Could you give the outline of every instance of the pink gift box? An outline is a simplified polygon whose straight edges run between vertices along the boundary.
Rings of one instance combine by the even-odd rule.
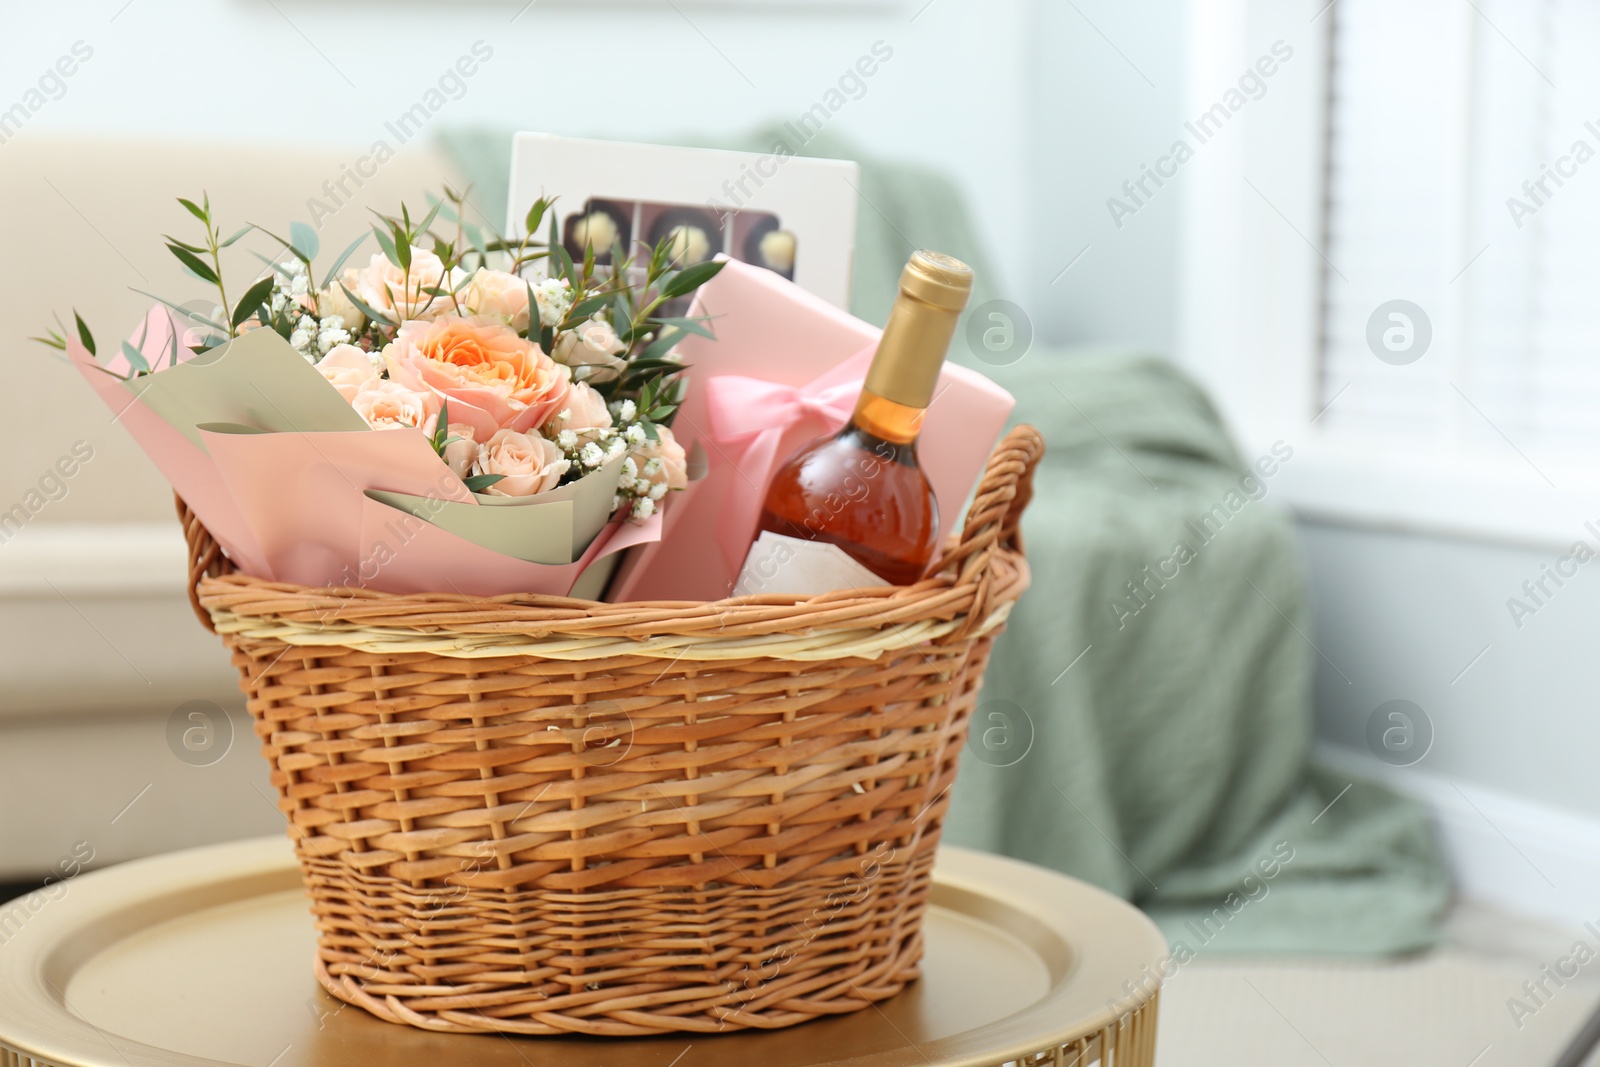
[[[755,534],[760,502],[778,465],[809,440],[838,430],[849,417],[848,405],[809,404],[791,424],[773,431],[777,441],[733,443],[715,438],[717,421],[708,404],[708,382],[720,375],[762,379],[814,396],[856,395],[882,332],[763,268],[729,260],[720,273],[699,291],[691,315],[711,315],[715,341],[692,335],[679,344],[691,378],[687,395],[672,427],[683,446],[702,445],[708,468],[691,508],[672,509],[659,542],[637,549],[624,566],[608,598],[614,602],[648,600],[714,600],[729,596]],[[919,440],[919,457],[935,493],[941,518],[940,541],[956,528],[989,456],[1015,405],[1011,395],[979,373],[946,363]]]

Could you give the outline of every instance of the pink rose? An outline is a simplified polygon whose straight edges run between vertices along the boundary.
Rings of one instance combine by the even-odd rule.
[[[669,490],[680,490],[687,487],[686,458],[685,450],[677,441],[669,428],[657,425],[656,430],[660,440],[654,441],[647,440],[633,451],[641,479],[656,485],[665,484]]]
[[[369,383],[358,392],[351,401],[352,405],[372,429],[379,430],[401,427],[422,428],[432,419],[436,418],[439,408],[438,400],[431,393],[415,391],[396,381],[376,380]]]
[[[443,263],[435,253],[412,246],[409,271],[403,271],[381,253],[374,254],[368,266],[358,273],[352,291],[369,306],[396,322],[431,319],[456,309],[449,295],[436,297],[424,290],[439,288],[452,293],[465,275],[458,268],[445,272]]]
[[[569,416],[563,420],[558,415],[553,425],[559,430],[584,431],[611,428],[613,421],[604,398],[585,383],[576,382],[569,385],[563,410]]]
[[[502,475],[502,479],[486,489],[487,494],[517,497],[531,496],[554,488],[571,465],[555,444],[534,433],[523,433],[503,428],[492,435],[479,449],[472,473],[482,475]]]
[[[431,322],[411,321],[402,325],[383,353],[392,380],[448,401],[450,419],[472,426],[479,441],[485,440],[504,427],[522,432],[542,425],[564,406],[571,373],[504,324],[486,319],[468,319],[449,314]]]
[[[328,380],[347,402],[354,402],[355,396],[367,386],[378,381],[379,376],[368,354],[357,346],[342,343],[334,347],[314,366]]]
[[[523,278],[511,273],[480,268],[473,275],[465,290],[458,297],[458,301],[475,316],[497,319],[519,332],[529,326],[528,284]]]

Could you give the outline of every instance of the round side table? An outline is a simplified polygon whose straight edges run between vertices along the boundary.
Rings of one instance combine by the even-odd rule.
[[[0,907],[0,1067],[347,1067],[354,1064],[496,1067],[823,1067],[997,1067],[1001,1065],[1151,1067],[1154,1061],[1158,986],[1167,946],[1152,923],[1127,903],[1072,878],[1016,861],[946,846],[938,856],[921,979],[897,997],[865,1010],[777,1031],[639,1038],[512,1037],[438,1034],[383,1022],[324,994],[312,975],[314,933],[295,860],[286,839],[268,838],[191,850],[93,872]]]

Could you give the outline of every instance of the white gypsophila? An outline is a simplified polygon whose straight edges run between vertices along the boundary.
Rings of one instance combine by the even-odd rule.
[[[638,476],[638,468],[634,458],[630,457],[624,461],[622,468],[622,480],[630,482]]]
[[[614,494],[613,498],[611,511],[615,512],[622,507],[623,497],[619,494]]]
[[[621,422],[625,423],[632,422],[637,416],[637,407],[632,399],[627,399],[613,405],[613,415]]]
[[[669,488],[667,483],[663,481],[651,484],[646,494],[651,500],[658,501],[664,497]]]
[[[565,429],[558,432],[557,437],[557,445],[565,452],[570,452],[577,448],[577,435],[575,431],[569,429]]]
[[[548,278],[533,288],[534,299],[539,308],[539,317],[542,325],[553,328],[559,326],[566,316],[572,305],[573,298],[569,283],[564,279]]]
[[[661,471],[664,462],[658,457],[654,457],[646,461],[643,470],[644,477],[653,478]]]
[[[640,520],[648,519],[655,512],[655,503],[648,497],[643,497],[635,500],[632,510],[633,519]]]
[[[290,345],[297,351],[306,354],[308,346],[312,343],[312,336],[307,330],[300,328],[292,331],[289,338]]]
[[[604,461],[605,455],[595,442],[587,442],[580,452],[579,456],[584,466],[597,467]]]
[[[319,357],[325,355],[338,345],[349,343],[351,339],[351,333],[343,327],[342,316],[333,315],[324,319],[318,324],[316,338],[316,352]]]
[[[560,422],[565,423],[571,420],[572,415],[570,407],[559,411],[555,417]]]
[[[625,434],[626,439],[635,446],[643,445],[647,439],[646,433],[642,425],[635,423],[627,427]]]
[[[607,447],[607,454],[609,458],[614,458],[625,453],[628,449],[627,443],[621,438],[614,438]]]

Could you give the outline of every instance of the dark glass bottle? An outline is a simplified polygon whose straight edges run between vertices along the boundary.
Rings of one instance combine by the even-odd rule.
[[[967,265],[934,251],[915,251],[902,274],[900,290],[852,417],[842,430],[804,446],[778,470],[764,500],[759,530],[834,544],[888,584],[905,585],[921,579],[937,545],[938,513],[933,491],[917,459],[917,439],[957,322],[970,294],[973,276]]]

